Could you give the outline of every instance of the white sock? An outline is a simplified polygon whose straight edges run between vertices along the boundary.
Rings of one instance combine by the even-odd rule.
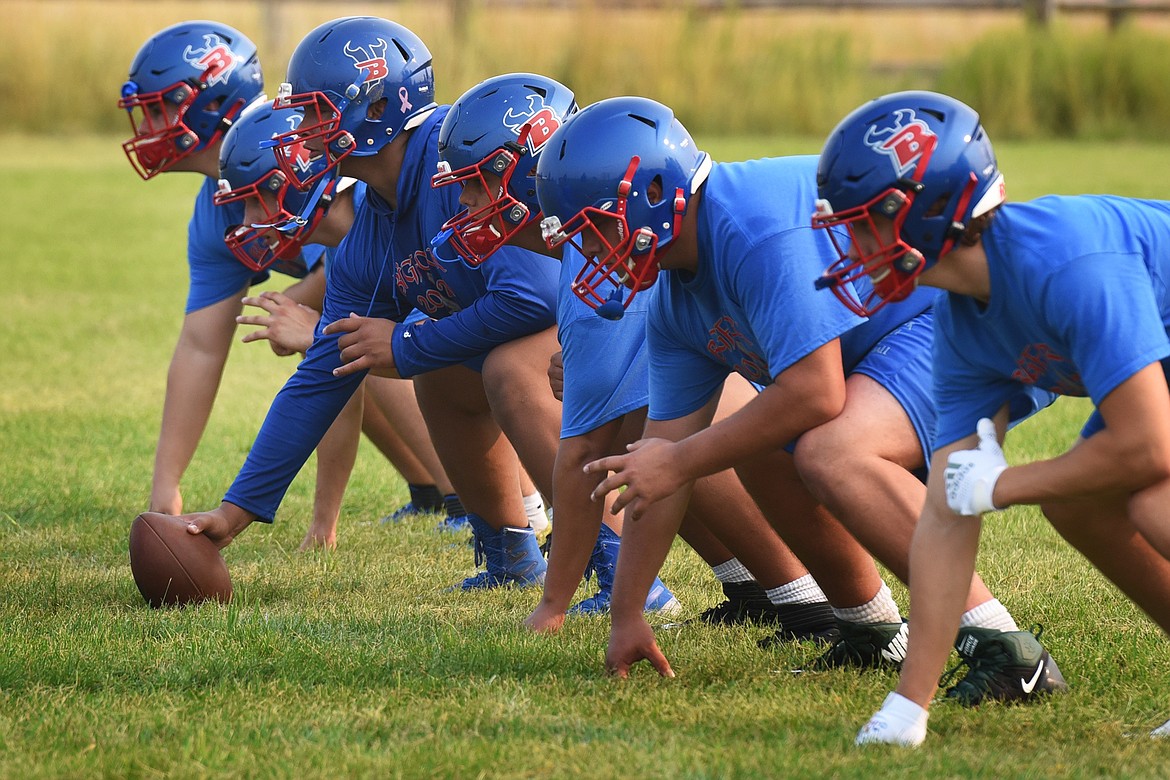
[[[543,499],[540,493],[537,492],[529,496],[523,496],[522,498],[526,516],[530,526],[538,533],[542,532],[549,526],[549,521],[545,511]]]
[[[960,627],[974,627],[994,629],[1006,632],[1019,631],[1018,626],[1008,611],[998,600],[994,598],[963,613],[960,620]]]
[[[775,605],[788,604],[807,604],[827,601],[826,597],[811,574],[806,574],[798,579],[765,591],[770,602]]]
[[[860,624],[885,623],[896,623],[901,621],[901,615],[897,604],[893,600],[888,586],[883,582],[877,594],[869,601],[859,606],[839,609],[833,606],[834,615],[840,620]]]
[[[737,583],[750,582],[754,580],[751,574],[738,559],[734,557],[725,562],[712,567],[713,574],[720,583]]]

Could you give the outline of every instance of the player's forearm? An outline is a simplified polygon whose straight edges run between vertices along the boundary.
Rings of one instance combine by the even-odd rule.
[[[631,521],[624,524],[611,608],[614,623],[633,621],[641,621],[647,595],[669,552],[679,529],[690,495],[690,484],[669,497],[654,504],[636,521]]]
[[[835,413],[831,407],[815,398],[795,397],[776,385],[770,385],[740,410],[724,419],[678,442],[675,449],[680,474],[690,481],[717,473],[760,454],[782,448],[802,433],[831,419]]]
[[[178,485],[197,448],[211,413],[228,353],[208,353],[186,348],[180,343],[175,352],[168,374],[161,425],[154,466],[154,486],[158,487]]]
[[[395,329],[393,345],[395,362],[399,375],[404,377],[461,363],[507,342],[539,332],[555,325],[555,309],[540,301],[490,291],[465,309],[437,320],[416,324],[405,324]]]
[[[224,499],[255,514],[260,520],[271,521],[289,486],[346,403],[360,385],[364,376],[361,372],[343,377],[334,376],[333,371],[340,363],[335,337],[322,337],[313,346],[294,374],[277,395],[254,442],[243,467]]]
[[[598,537],[604,506],[590,499],[590,493],[597,481],[582,472],[580,458],[563,458],[559,452],[554,477],[554,497],[553,508],[556,525],[545,583],[543,600],[547,606],[559,612],[566,611],[582,578]]]
[[[1016,505],[1037,505],[1048,501],[1092,497],[1111,493],[1136,492],[1167,482],[1166,463],[1153,452],[1119,443],[1116,436],[1107,428],[1080,443],[1070,451],[1055,458],[1010,467],[1001,474],[996,483],[993,499],[998,508]]]

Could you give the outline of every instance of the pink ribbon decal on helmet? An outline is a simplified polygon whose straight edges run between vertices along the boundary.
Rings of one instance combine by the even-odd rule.
[[[401,103],[401,113],[407,113],[412,108],[412,104],[409,102],[408,97],[409,93],[406,87],[403,86],[399,88],[398,93]]]

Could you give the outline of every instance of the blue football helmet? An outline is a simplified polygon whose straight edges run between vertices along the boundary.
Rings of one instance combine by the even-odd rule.
[[[819,288],[829,287],[849,309],[866,317],[889,303],[903,300],[916,288],[918,276],[951,250],[973,218],[981,216],[1005,201],[1004,178],[997,168],[995,153],[975,111],[956,99],[932,92],[910,91],[887,95],[865,104],[843,119],[829,136],[820,158],[817,174],[818,199],[812,225],[817,228],[845,227],[855,248],[853,257],[830,229],[840,257],[816,283]],[[857,248],[856,227],[878,236],[873,214],[893,221],[894,240],[863,256]],[[861,301],[847,283],[868,275],[874,291]]]
[[[494,77],[481,82],[456,100],[441,125],[438,142],[440,161],[431,186],[440,187],[457,183],[479,187],[490,196],[490,202],[473,212],[465,209],[447,221],[435,242],[436,251],[449,244],[468,266],[476,267],[526,225],[541,216],[535,189],[535,168],[541,152],[550,137],[577,108],[573,92],[553,79],[533,74],[519,73]]]
[[[636,293],[653,285],[658,272],[658,255],[668,249],[678,232],[689,201],[710,172],[711,158],[697,148],[690,135],[668,107],[646,98],[622,97],[603,100],[577,112],[552,136],[537,164],[536,187],[543,213],[542,232],[551,249],[570,241],[587,259],[572,287],[576,295],[606,318],[619,318]],[[586,230],[602,249],[596,253],[585,252],[582,234]],[[622,287],[631,290],[623,302]]]
[[[218,141],[241,111],[263,92],[263,80],[255,44],[235,28],[212,21],[186,21],[167,28],[149,38],[134,58],[117,106],[127,111],[133,134],[122,146],[132,166],[145,180],[172,168],[178,161]]]
[[[306,119],[296,131],[284,133],[278,139],[282,169],[300,189],[309,189],[322,175],[337,176],[337,164],[348,155],[365,156],[374,155],[403,131],[419,124],[435,106],[432,56],[422,40],[405,27],[380,17],[340,17],[309,32],[290,57],[287,80],[279,89],[276,105],[282,108],[300,108]],[[326,163],[307,178],[296,167],[296,155],[302,144],[323,156]],[[370,110],[384,98],[387,102],[379,115]]]
[[[299,109],[276,109],[271,101],[249,107],[224,136],[219,155],[220,181],[214,200],[216,206],[238,201],[245,201],[245,224],[232,228],[225,237],[225,242],[239,261],[255,271],[263,271],[276,262],[295,258],[329,208],[338,180],[331,180],[318,198],[294,188],[280,169],[275,151],[260,145],[280,134],[298,128],[303,117]],[[323,160],[313,160],[307,150],[302,149],[297,158],[298,169],[309,175],[314,166],[323,166]]]

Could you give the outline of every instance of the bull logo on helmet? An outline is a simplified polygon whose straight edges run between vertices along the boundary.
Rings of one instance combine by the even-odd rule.
[[[530,153],[534,154],[540,150],[561,124],[556,112],[545,104],[540,96],[536,94],[526,95],[528,103],[527,111],[516,111],[510,106],[502,119],[502,124],[519,137],[527,125],[527,131],[524,141]]]
[[[894,165],[898,177],[902,177],[920,164],[924,169],[938,141],[938,137],[923,120],[919,120],[912,109],[898,109],[893,112],[893,116],[886,118],[888,123],[881,125],[875,124],[870,126],[865,135],[863,142],[872,149],[887,156]]]
[[[364,86],[369,90],[387,76],[389,72],[385,55],[387,48],[387,43],[384,39],[378,38],[376,43],[372,43],[367,46],[353,46],[351,41],[347,41],[342,52],[355,63],[355,68],[359,71],[365,71]]]
[[[189,45],[184,50],[183,59],[200,72],[200,81],[209,86],[225,83],[236,67],[237,58],[228,45],[217,34],[203,34],[203,48],[196,48]]]

